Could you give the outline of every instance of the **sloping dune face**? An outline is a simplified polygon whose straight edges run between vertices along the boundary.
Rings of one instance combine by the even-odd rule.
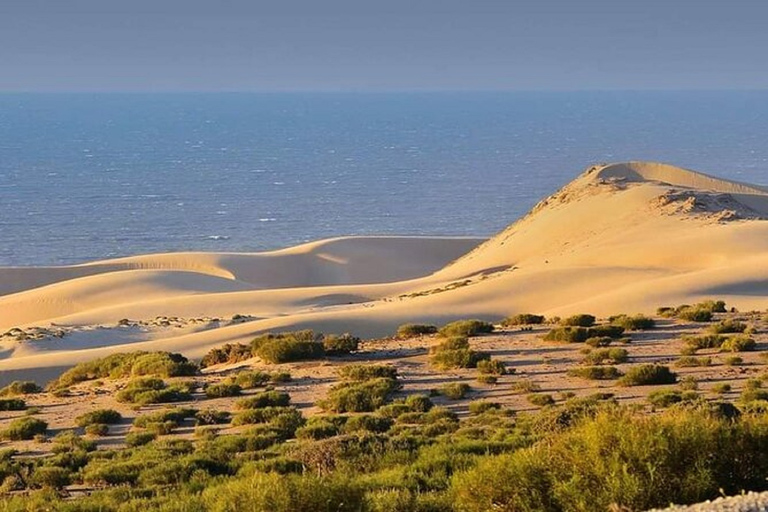
[[[729,181],[664,164],[631,162],[591,167],[566,186],[538,204],[530,213],[488,241],[444,239],[352,238],[318,242],[271,253],[251,254],[193,254],[146,256],[67,268],[74,276],[35,276],[34,269],[24,269],[30,282],[48,285],[0,297],[0,328],[17,325],[102,326],[105,339],[110,337],[110,325],[123,318],[138,320],[159,316],[182,317],[249,315],[249,322],[216,324],[215,328],[167,330],[130,338],[130,343],[77,344],[65,337],[52,344],[44,340],[21,347],[0,341],[0,372],[17,377],[38,368],[57,368],[119,350],[173,350],[198,358],[212,347],[235,341],[245,342],[259,332],[309,327],[324,332],[351,332],[368,337],[390,335],[399,324],[416,321],[440,323],[474,316],[492,320],[520,312],[560,315],[583,312],[599,315],[652,312],[658,307],[718,298],[742,310],[768,308],[768,188]],[[0,277],[18,275],[19,269],[0,269]],[[76,276],[82,269],[98,276]]]

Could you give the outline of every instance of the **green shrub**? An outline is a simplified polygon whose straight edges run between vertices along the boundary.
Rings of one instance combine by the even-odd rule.
[[[714,300],[707,300],[702,302],[695,305],[694,307],[698,309],[703,309],[715,313],[724,313],[727,311],[725,302],[721,300],[716,301]]]
[[[306,425],[298,429],[295,434],[298,439],[315,440],[326,439],[338,435],[340,431],[339,426],[325,419],[318,421],[308,421]]]
[[[228,344],[212,349],[205,355],[200,364],[202,368],[225,363],[231,364],[248,360],[252,358],[253,354],[250,346],[242,344],[237,343],[233,344]]]
[[[145,445],[155,440],[157,436],[151,432],[142,431],[138,432],[129,432],[125,437],[125,442],[128,447],[136,447]]]
[[[397,379],[397,370],[394,366],[388,365],[364,364],[355,364],[353,365],[347,365],[339,368],[337,372],[340,377],[346,380],[355,381],[362,381],[380,378]]]
[[[621,338],[624,332],[624,328],[620,326],[616,325],[597,325],[587,329],[587,334],[588,338],[597,337],[609,337],[615,339]]]
[[[46,488],[61,489],[69,485],[71,481],[69,471],[65,468],[54,466],[38,466],[32,475],[31,482],[34,486]]]
[[[81,415],[76,418],[76,424],[80,427],[85,427],[92,424],[114,424],[118,423],[122,420],[122,416],[118,411],[111,409],[98,409]]]
[[[283,371],[281,372],[274,372],[269,374],[270,380],[269,378],[270,383],[276,384],[281,383],[286,383],[292,380],[291,373]]]
[[[393,424],[393,420],[389,418],[367,414],[350,417],[343,427],[343,431],[346,433],[360,432],[362,431],[366,432],[381,433],[388,431]]]
[[[621,327],[626,330],[647,330],[655,328],[655,321],[651,318],[641,315],[630,316],[626,315],[620,315],[609,318],[610,323]]]
[[[726,339],[724,336],[716,334],[708,334],[706,335],[700,335],[696,336],[692,335],[686,335],[682,337],[682,341],[686,346],[691,347],[695,350],[714,348],[719,348]]]
[[[675,366],[680,367],[701,367],[710,366],[712,361],[710,357],[704,357],[682,356],[675,362]]]
[[[492,410],[499,410],[502,406],[498,403],[485,400],[481,400],[477,401],[470,402],[469,407],[469,412],[474,415],[479,415]]]
[[[730,392],[732,388],[730,384],[726,383],[719,383],[712,386],[712,391],[715,393],[720,394],[724,394]]]
[[[285,338],[276,338],[263,341],[256,350],[256,355],[266,362],[276,364],[306,360],[318,359],[324,356],[323,343],[316,341],[309,341],[287,337]]]
[[[59,378],[52,381],[48,384],[47,388],[52,391],[68,387],[77,383],[91,380],[107,378],[120,378],[141,375],[154,375],[162,377],[171,377],[195,375],[199,368],[179,354],[164,352],[140,352],[118,353],[102,358],[79,364],[62,374]]]
[[[716,334],[743,333],[747,329],[747,325],[739,321],[731,319],[724,319],[717,323],[710,326],[708,329],[711,333]]]
[[[290,401],[290,396],[286,393],[274,391],[269,391],[265,392],[261,392],[249,397],[238,400],[235,406],[239,409],[254,409],[268,407],[284,407],[289,405]]]
[[[238,384],[223,382],[219,383],[207,385],[204,390],[207,398],[216,398],[240,396],[242,393],[242,389]]]
[[[86,425],[84,429],[85,434],[92,436],[98,437],[107,435],[109,431],[109,425],[102,423],[91,423]]]
[[[551,395],[548,394],[538,393],[527,394],[526,399],[532,404],[541,407],[552,405],[556,402]]]
[[[241,371],[232,377],[231,381],[242,389],[249,389],[261,387],[270,381],[270,375],[264,372],[258,371]]]
[[[626,362],[628,359],[628,354],[627,350],[620,348],[604,348],[591,351],[584,357],[584,363],[593,365],[610,364],[620,364]]]
[[[11,421],[8,427],[4,430],[0,432],[0,438],[13,441],[24,440],[31,440],[37,435],[46,433],[48,425],[46,422],[36,418],[28,417],[22,417]]]
[[[579,327],[567,326],[565,327],[557,327],[550,330],[544,337],[544,341],[553,341],[575,343],[581,343],[586,341],[590,337],[588,329],[585,327]]]
[[[739,400],[743,403],[748,403],[758,401],[768,401],[768,390],[764,390],[759,388],[745,388],[740,395]]]
[[[540,390],[540,386],[533,381],[529,379],[522,379],[514,383],[512,387],[513,391],[520,393],[529,393],[536,392]]]
[[[439,344],[431,347],[430,352],[435,353],[435,352],[451,350],[461,350],[470,348],[469,339],[465,336],[454,336],[443,339]]]
[[[322,341],[325,354],[329,356],[337,356],[349,354],[358,350],[360,341],[360,338],[355,337],[348,333],[340,335],[326,335]]]
[[[678,384],[681,390],[694,390],[698,389],[698,382],[695,377],[691,375],[687,375],[681,379]]]
[[[693,322],[709,322],[712,320],[713,316],[712,312],[704,309],[687,308],[680,311],[676,314],[677,318]]]
[[[461,349],[457,350],[440,350],[432,354],[430,358],[430,363],[434,366],[439,369],[445,370],[463,368],[475,368],[480,361],[490,359],[490,355],[485,353],[479,352],[469,349]]]
[[[26,409],[26,403],[23,399],[14,398],[12,399],[0,399],[0,411],[21,411]]]
[[[736,335],[728,337],[721,345],[720,350],[724,352],[735,352],[752,351],[756,349],[756,344],[754,340],[748,336],[743,334],[741,335]]]
[[[419,394],[415,394],[413,395],[409,395],[403,402],[406,407],[408,407],[408,410],[414,412],[427,412],[433,408],[434,404],[427,395]]]
[[[467,337],[476,336],[482,334],[492,333],[494,331],[494,327],[491,323],[475,319],[468,320],[461,320],[449,323],[444,326],[438,331],[439,335],[444,337],[461,336]]]
[[[728,356],[723,361],[726,366],[739,366],[743,364],[743,358],[742,358],[738,356]]]
[[[13,381],[12,383],[0,389],[0,396],[14,396],[32,394],[41,393],[42,388],[32,381]]]
[[[318,402],[319,406],[326,410],[339,413],[348,412],[371,412],[387,402],[392,394],[401,387],[396,380],[388,378],[378,378],[359,382],[343,382],[336,385],[329,391],[327,398]]]
[[[680,391],[668,389],[657,390],[650,393],[647,399],[650,404],[656,407],[668,407],[676,403],[682,402],[683,400],[682,392]]]
[[[544,323],[545,317],[541,315],[538,315],[526,313],[520,313],[507,318],[502,321],[501,325],[505,327],[525,325],[536,325]]]
[[[577,377],[590,380],[606,380],[617,379],[622,375],[615,366],[590,366],[589,367],[573,368],[568,370],[567,374],[573,377]]]
[[[165,383],[162,379],[152,378],[140,378],[130,381],[125,388],[117,393],[116,398],[118,402],[131,403],[139,405],[143,405],[155,403],[165,403],[191,400],[191,384],[178,383],[170,386]]]
[[[436,326],[425,324],[418,324],[408,323],[398,327],[396,337],[402,339],[406,339],[419,336],[435,334],[438,330]]]
[[[229,412],[212,409],[204,409],[195,413],[195,422],[196,426],[213,425],[223,424],[228,422],[231,416]]]
[[[146,428],[148,424],[172,422],[177,426],[182,423],[185,419],[194,417],[197,413],[195,409],[175,407],[177,408],[172,408],[164,409],[139,416],[134,420],[133,425],[139,428]]]
[[[625,386],[655,385],[672,384],[676,382],[677,378],[676,374],[670,371],[668,367],[656,364],[646,364],[629,368],[623,377],[619,380],[619,384]]]
[[[594,348],[605,347],[609,346],[614,340],[613,338],[606,336],[601,336],[599,337],[591,337],[585,340],[585,344],[589,346]]]
[[[449,383],[444,385],[439,388],[439,393],[444,396],[452,400],[456,400],[464,398],[471,389],[469,385],[465,383]]]
[[[476,377],[477,382],[483,384],[494,385],[498,383],[498,376],[490,374],[481,374]]]
[[[477,369],[479,373],[483,374],[498,375],[504,375],[508,373],[506,365],[502,361],[495,359],[488,359],[484,360],[478,361],[477,365]],[[514,369],[513,371],[510,373],[514,373]]]
[[[560,324],[564,326],[581,327],[590,327],[594,325],[596,320],[595,316],[588,314],[578,314],[566,318],[561,320]]]

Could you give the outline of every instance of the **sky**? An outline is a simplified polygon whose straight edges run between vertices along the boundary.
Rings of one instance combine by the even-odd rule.
[[[768,68],[766,64],[768,1],[759,0],[173,0],[0,0],[0,91],[368,91],[491,90],[698,89],[768,89]]]

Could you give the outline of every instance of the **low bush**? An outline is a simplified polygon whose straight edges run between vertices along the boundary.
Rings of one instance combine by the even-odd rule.
[[[590,380],[606,380],[617,379],[622,375],[615,366],[590,366],[589,367],[573,368],[568,370],[567,374],[573,377],[577,377]]]
[[[38,487],[56,489],[62,489],[71,483],[71,479],[70,472],[65,468],[54,466],[38,466],[34,471],[31,478],[31,482],[34,486]]]
[[[140,428],[146,428],[148,424],[172,422],[177,426],[181,424],[185,419],[194,417],[197,412],[195,409],[177,407],[173,408],[164,409],[139,416],[133,421],[133,426]]]
[[[609,364],[619,364],[627,362],[628,358],[628,351],[621,348],[604,348],[600,349],[594,350],[586,354],[583,363],[594,365]]]
[[[365,414],[356,416],[350,417],[343,427],[343,432],[346,433],[363,432],[382,433],[388,431],[394,423],[392,419],[375,415]]]
[[[494,385],[498,383],[498,376],[491,374],[481,374],[476,377],[477,382],[483,384]]]
[[[528,402],[534,405],[541,407],[547,406],[555,404],[555,400],[552,396],[548,394],[538,393],[527,394],[526,398]]]
[[[306,360],[318,359],[324,357],[324,350],[322,340],[311,331],[299,331],[286,333],[262,335],[251,342],[252,352],[266,362],[276,364]]]
[[[585,327],[577,327],[567,326],[565,327],[557,327],[550,330],[544,337],[544,341],[551,341],[575,343],[581,343],[586,341],[590,337],[588,329]]]
[[[109,430],[109,425],[101,423],[92,423],[85,426],[84,430],[85,434],[96,437],[104,436],[108,434]]]
[[[77,417],[75,421],[79,427],[85,427],[94,424],[114,424],[119,423],[122,419],[121,413],[113,409],[97,409],[84,414]]]
[[[290,396],[286,393],[274,391],[266,391],[238,400],[235,406],[239,409],[254,409],[268,407],[284,407],[289,405],[290,401]]]
[[[585,344],[589,346],[594,348],[605,347],[609,346],[614,340],[613,338],[605,336],[599,337],[591,337],[585,340]]]
[[[26,402],[22,399],[16,398],[11,399],[0,399],[0,411],[22,411],[26,409]]]
[[[207,367],[219,364],[231,364],[248,360],[252,358],[253,354],[250,346],[242,344],[236,343],[234,344],[226,344],[220,347],[213,348],[205,355],[200,363],[201,367]]]
[[[624,327],[617,325],[597,325],[592,327],[588,328],[587,332],[588,338],[597,337],[609,337],[615,339],[620,339],[624,332]]]
[[[701,367],[710,366],[713,360],[709,357],[704,357],[682,356],[674,364],[678,367]]]
[[[705,309],[697,309],[690,307],[682,310],[676,313],[676,317],[682,320],[685,320],[693,322],[709,322],[712,320],[713,316],[712,312]]]
[[[292,381],[291,373],[283,371],[281,372],[273,372],[269,374],[270,379],[270,383],[274,384],[285,383]]]
[[[726,339],[724,336],[716,334],[708,334],[704,335],[686,335],[682,337],[682,340],[685,345],[694,349],[695,350],[715,348],[719,348]]]
[[[211,409],[204,409],[195,413],[195,426],[211,425],[215,425],[227,423],[229,421],[231,414],[226,411]]]
[[[747,329],[747,325],[737,320],[731,319],[724,319],[717,323],[710,326],[708,329],[711,333],[716,334],[743,333]]]
[[[490,355],[485,353],[479,352],[469,349],[459,349],[457,350],[440,350],[432,354],[430,358],[430,363],[437,368],[444,370],[464,368],[475,368],[480,361],[490,359]]]
[[[261,387],[267,384],[271,379],[270,375],[264,372],[258,371],[240,371],[229,380],[243,389],[249,389]]]
[[[723,363],[727,366],[738,366],[742,365],[744,361],[742,357],[736,356],[729,356],[724,359]]]
[[[463,399],[470,390],[471,389],[469,385],[465,383],[449,383],[440,387],[438,391],[442,395],[449,399],[454,400]]]
[[[651,392],[648,396],[648,402],[655,407],[665,408],[678,403],[696,400],[698,398],[698,394],[693,391],[682,391],[666,389]]]
[[[371,412],[387,402],[393,393],[401,387],[395,379],[387,378],[377,378],[360,382],[343,382],[336,385],[329,391],[327,398],[317,403],[324,410],[340,413],[349,412]]]
[[[477,369],[480,374],[499,375],[505,375],[509,372],[506,366],[502,361],[495,359],[487,359],[485,360],[478,361],[477,365]],[[514,373],[514,368],[510,373]]]
[[[327,356],[339,356],[349,354],[358,350],[361,339],[348,333],[340,335],[326,335],[322,341],[324,351]]]
[[[52,381],[46,386],[50,390],[58,390],[84,381],[107,378],[119,378],[143,375],[153,375],[161,377],[167,377],[188,376],[197,374],[198,367],[179,354],[164,352],[140,352],[118,353],[102,358],[79,364],[63,373],[59,378]]]
[[[165,403],[191,400],[192,383],[179,383],[169,386],[162,379],[152,378],[140,378],[130,381],[125,388],[117,393],[116,398],[118,402],[129,403],[140,405],[145,405],[155,403]]]
[[[16,396],[23,395],[41,393],[42,388],[32,381],[14,381],[0,390],[0,397],[9,396]]]
[[[732,389],[731,385],[727,383],[719,383],[712,386],[712,391],[715,393],[720,394],[724,394],[730,392]]]
[[[437,333],[438,329],[435,325],[423,324],[418,324],[408,323],[398,327],[396,335],[398,338],[403,339],[411,338],[419,336],[429,335]]]
[[[725,352],[736,352],[753,351],[756,347],[755,341],[747,335],[740,334],[738,335],[730,336],[720,345],[720,351]]]
[[[157,436],[153,432],[140,431],[138,432],[129,432],[125,437],[125,442],[128,447],[136,447],[145,445],[155,440]]]
[[[488,411],[495,411],[501,409],[501,405],[498,403],[485,400],[476,401],[470,402],[469,407],[469,412],[474,415],[479,415],[484,413]]]
[[[560,320],[560,324],[564,326],[590,327],[594,325],[596,320],[595,316],[588,314],[578,314]]]
[[[337,370],[337,374],[343,379],[353,381],[362,381],[380,378],[397,379],[397,370],[394,366],[388,365],[366,364],[345,365]]]
[[[449,323],[439,329],[438,334],[444,337],[460,336],[467,337],[478,336],[476,335],[491,333],[494,331],[494,327],[491,323],[475,319],[469,320],[461,320]]]
[[[207,385],[204,390],[207,398],[216,398],[240,396],[242,393],[242,388],[238,384],[223,382]]]
[[[26,440],[30,440],[38,435],[46,433],[48,425],[46,422],[36,418],[28,417],[22,417],[11,421],[7,428],[0,432],[0,439],[6,439],[11,441]]]
[[[662,365],[654,364],[646,364],[629,368],[623,377],[619,380],[619,384],[625,386],[656,385],[672,384],[676,382],[677,378],[676,374],[667,367]]]
[[[409,411],[414,412],[427,412],[433,408],[434,404],[427,395],[419,394],[409,395],[402,403],[407,407]]]
[[[505,327],[525,325],[536,325],[544,323],[545,317],[541,315],[532,314],[526,313],[522,313],[508,317],[502,321],[501,325]]]
[[[609,321],[611,324],[619,326],[626,330],[647,330],[655,328],[655,320],[640,314],[635,316],[621,315],[610,317]]]

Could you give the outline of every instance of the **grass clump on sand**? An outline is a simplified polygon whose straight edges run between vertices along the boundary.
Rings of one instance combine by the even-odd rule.
[[[231,364],[241,362],[252,358],[253,354],[250,346],[243,344],[236,343],[234,344],[226,344],[222,346],[211,349],[203,358],[200,364],[203,368],[219,364]]]
[[[572,326],[564,326],[551,329],[544,337],[544,341],[553,341],[573,343],[582,343],[592,338],[606,338],[617,339],[621,337],[624,332],[624,328],[620,326],[608,325],[599,325],[594,327]]]
[[[590,367],[575,368],[569,369],[567,372],[568,376],[577,377],[589,380],[610,380],[619,378],[622,375],[616,367],[612,366],[588,366]]]
[[[609,322],[613,325],[617,325],[627,330],[647,330],[655,328],[655,320],[640,314],[633,316],[622,314],[623,315],[613,316],[609,318]]]
[[[475,319],[471,319],[469,320],[459,320],[445,325],[439,329],[438,334],[443,337],[470,337],[494,332],[494,327],[491,323]]]
[[[349,381],[363,381],[380,378],[397,379],[397,370],[394,366],[388,365],[366,364],[345,365],[337,370],[337,374],[343,379]]]
[[[521,313],[506,318],[500,323],[504,327],[520,326],[531,325],[536,325],[544,323],[545,319],[544,315],[539,315],[527,313]]]
[[[396,333],[396,337],[402,339],[406,339],[415,337],[435,334],[438,330],[435,325],[427,324],[421,324],[407,323],[399,326]]]
[[[748,326],[744,323],[740,321],[728,318],[709,326],[708,330],[714,334],[723,334],[744,333]]]
[[[713,360],[709,357],[707,357],[681,356],[674,364],[678,367],[703,367],[710,366]]]
[[[397,379],[397,373],[393,366],[381,365],[353,365],[340,370],[339,374],[344,380],[332,387],[326,398],[318,402],[319,406],[327,411],[339,413],[350,412],[372,412],[388,402],[395,391],[399,390],[401,386]]]
[[[204,389],[207,398],[216,398],[240,396],[242,394],[242,390],[241,386],[235,383],[223,382],[207,385]]]
[[[655,407],[665,408],[677,403],[694,401],[700,397],[695,391],[683,391],[667,389],[653,391],[649,394],[647,399],[649,403]]]
[[[106,378],[119,378],[141,376],[173,377],[197,375],[198,367],[179,354],[166,352],[139,352],[119,353],[113,354],[106,357],[79,364],[63,373],[60,377],[52,381],[47,385],[48,389],[53,391],[65,388],[84,381]]]
[[[30,440],[36,437],[34,436],[45,434],[48,426],[46,422],[36,418],[28,417],[23,417],[12,420],[5,430],[0,431],[0,439],[5,439],[11,441]]]
[[[515,369],[508,369],[504,363],[497,359],[485,359],[477,362],[477,369],[480,374],[489,375],[505,375],[509,373],[514,373]]]
[[[543,407],[553,405],[555,404],[555,400],[550,394],[538,393],[532,393],[525,396],[528,402],[539,407]]]
[[[627,362],[628,358],[628,351],[621,348],[604,348],[600,349],[594,350],[586,354],[583,362],[587,364],[597,365],[608,364],[619,364]]]
[[[472,350],[466,337],[460,336],[455,336],[446,339],[438,345],[431,349],[430,363],[437,368],[444,370],[462,368],[475,368],[478,364],[481,361],[490,359],[490,355]]]
[[[290,394],[274,391],[266,391],[238,400],[235,406],[239,409],[252,409],[268,407],[287,407],[290,403]]]
[[[560,320],[560,324],[563,326],[580,327],[590,327],[594,325],[596,321],[596,317],[594,315],[586,314],[578,314]]]
[[[463,399],[471,389],[469,385],[465,383],[449,383],[440,387],[438,391],[440,394],[452,400],[456,400]]]
[[[638,366],[629,368],[623,377],[619,380],[619,384],[623,386],[660,385],[676,383],[677,375],[666,366],[655,364],[645,364]]]
[[[321,338],[311,330],[300,331],[275,334],[265,334],[254,339],[251,343],[252,352],[266,362],[276,364],[321,358],[325,355]]]
[[[97,409],[84,414],[77,417],[75,421],[79,427],[86,427],[93,424],[106,424],[106,425],[119,423],[122,419],[122,415],[117,411],[113,409]]]
[[[125,388],[117,393],[116,398],[118,402],[145,405],[155,403],[162,403],[186,401],[191,399],[191,392],[195,385],[191,383],[178,383],[171,385],[166,384],[162,379],[152,378],[139,378],[128,382]]]
[[[332,356],[340,356],[349,354],[358,350],[361,339],[348,333],[345,333],[340,335],[335,335],[333,334],[324,336],[322,340],[323,348],[325,355]]]
[[[720,348],[720,352],[736,352],[753,351],[756,347],[756,342],[748,336],[743,334],[739,334],[728,337],[721,345]]]
[[[42,388],[32,381],[14,381],[0,390],[0,397],[17,396],[32,394],[36,394],[42,392]]]
[[[726,312],[726,306],[724,301],[719,301],[709,300],[693,305],[686,304],[675,307],[662,307],[657,309],[657,314],[662,317],[673,318],[696,322],[709,322],[713,319],[714,313],[722,313]]]
[[[0,399],[0,411],[22,411],[27,408],[26,403],[23,399],[15,398],[10,399]]]

